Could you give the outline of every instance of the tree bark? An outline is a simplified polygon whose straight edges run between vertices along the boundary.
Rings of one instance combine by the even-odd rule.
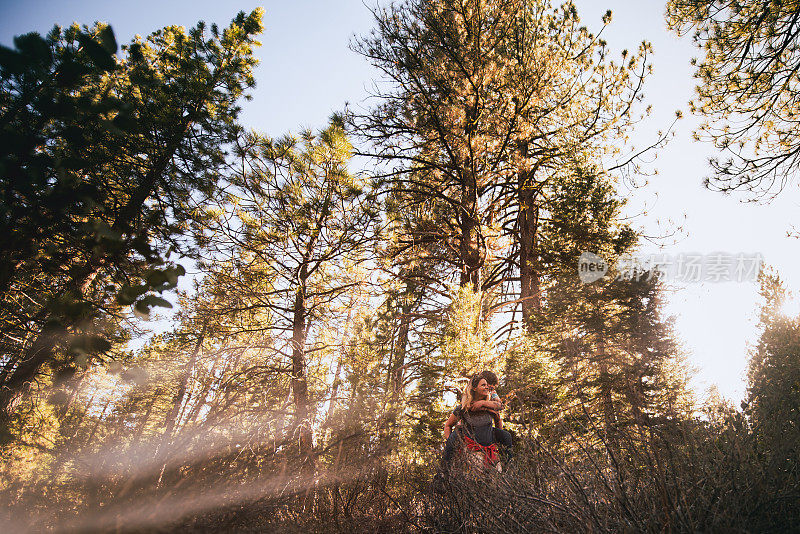
[[[603,416],[603,421],[606,437],[609,445],[615,450],[617,450],[616,429],[616,412],[613,400],[613,378],[609,370],[608,356],[604,336],[600,331],[597,349],[597,362],[599,369],[598,379],[599,383],[601,408]]]
[[[337,361],[337,365],[330,391],[330,399],[327,413],[325,423],[323,426],[325,430],[323,438],[323,443],[327,443],[332,431],[333,419],[336,411],[338,391],[342,381],[340,376],[342,368],[343,359],[341,356]]]
[[[411,320],[410,315],[412,307],[412,303],[404,303],[401,308],[400,323],[393,352],[390,357],[389,365],[387,369],[387,384],[388,396],[386,408],[379,426],[379,450],[384,454],[390,453],[396,443],[398,436],[398,419],[400,412],[400,396],[402,392],[407,346]]]
[[[200,393],[197,397],[197,401],[192,408],[186,418],[186,425],[191,424],[195,422],[200,412],[207,402],[208,393],[211,388],[212,384],[215,379],[214,374],[221,358],[222,351],[218,350],[211,367],[209,379],[204,383]],[[223,376],[225,370],[223,367]],[[235,368],[235,365],[231,366]]]
[[[134,436],[132,437],[129,449],[133,449],[139,444],[140,438],[149,420],[154,405],[161,389],[157,389],[155,393],[151,397],[144,415],[135,432]]]
[[[469,285],[475,293],[480,290],[480,229],[476,220],[477,206],[477,185],[474,177],[470,171],[465,171],[466,178],[462,190],[460,230],[461,230],[459,255],[460,253],[461,273],[460,286],[464,287]]]
[[[192,372],[195,366],[206,334],[208,321],[206,318],[202,325],[201,331],[189,360],[185,365],[181,376],[179,385],[173,399],[172,407],[165,420],[165,429],[156,457],[163,457],[168,449],[172,435],[178,421],[178,415],[183,405],[188,383]]]
[[[398,334],[396,348],[396,356],[394,359],[394,364],[390,370],[390,405],[396,405],[403,389],[403,384],[405,364],[408,340],[411,320],[410,316],[412,305],[409,303],[402,305],[401,312],[401,322]]]
[[[298,450],[304,469],[313,470],[313,458],[311,454],[313,438],[308,417],[309,413],[308,405],[307,365],[305,352],[306,332],[306,285],[308,277],[308,262],[303,262],[300,268],[298,286],[296,290],[293,311],[292,349],[292,370],[291,379],[295,412],[293,431],[297,432],[298,440]]]
[[[91,446],[91,443],[100,425],[113,398],[113,394],[109,394],[109,396],[105,403],[101,412],[93,427],[91,432],[85,441],[83,445],[84,450]]]
[[[326,441],[331,431],[331,427],[337,403],[337,398],[341,380],[340,376],[343,365],[343,360],[350,341],[350,337],[349,330],[351,322],[353,307],[355,303],[355,299],[351,299],[346,321],[346,332],[343,337],[343,341],[340,349],[342,353],[337,361],[337,365],[330,391],[330,399],[326,419],[324,426],[326,430],[324,435]]]
[[[538,256],[537,243],[539,219],[539,208],[536,197],[536,192],[533,186],[533,179],[534,171],[519,171],[518,176],[519,208],[518,218],[520,257],[520,295],[523,321],[527,332],[532,334],[533,328],[533,318],[541,311],[540,274],[538,268]]]

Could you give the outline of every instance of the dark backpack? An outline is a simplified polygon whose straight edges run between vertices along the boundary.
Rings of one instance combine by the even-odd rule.
[[[454,413],[455,413],[458,419],[463,423],[459,426],[455,427],[468,436],[474,440],[475,435],[474,428],[471,421],[471,417],[469,413],[469,410],[465,410],[463,407],[459,406]]]

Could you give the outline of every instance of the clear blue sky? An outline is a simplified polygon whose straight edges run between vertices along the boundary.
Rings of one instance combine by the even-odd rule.
[[[266,10],[264,32],[253,102],[246,103],[244,121],[248,126],[273,135],[323,125],[331,113],[347,102],[361,104],[376,73],[347,47],[353,34],[363,34],[371,28],[371,15],[361,0],[253,2],[164,1],[117,2],[32,0],[25,2],[0,1],[0,43],[9,45],[14,35],[33,30],[45,33],[55,24],[67,25],[74,21],[87,25],[97,20],[110,22],[120,44],[169,24],[190,26],[201,20],[225,25],[239,10],[249,11],[261,4]],[[673,238],[660,240],[666,253],[761,252],[768,263],[777,267],[794,289],[800,285],[793,263],[800,255],[800,240],[785,237],[793,221],[800,225],[797,208],[800,201],[796,186],[769,205],[742,204],[737,196],[726,196],[704,190],[700,182],[708,170],[706,162],[712,148],[692,141],[689,134],[699,121],[689,116],[677,125],[675,138],[653,161],[660,174],[649,179],[648,186],[629,192],[631,221],[647,235],[665,235],[680,226],[684,228]],[[724,394],[736,400],[743,396],[747,341],[755,342],[754,320],[757,300],[755,283],[675,284],[667,312],[676,316],[677,330],[689,354],[689,360],[699,371],[695,384],[700,392],[707,385],[716,383]],[[665,30],[662,0],[577,0],[578,10],[585,24],[596,30],[606,9],[614,11],[613,22],[604,35],[613,49],[634,48],[645,38],[653,43],[655,73],[646,87],[647,101],[654,106],[653,116],[631,136],[637,145],[644,145],[669,124],[676,108],[686,111],[694,86],[689,59],[697,53],[687,38],[680,40]]]

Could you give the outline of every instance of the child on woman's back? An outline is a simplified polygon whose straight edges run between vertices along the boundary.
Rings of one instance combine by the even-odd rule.
[[[507,461],[511,459],[513,455],[513,439],[511,433],[503,429],[502,419],[499,413],[503,406],[500,398],[496,391],[499,380],[496,374],[489,370],[485,370],[479,375],[486,380],[491,390],[489,401],[474,401],[469,409],[472,412],[483,410],[490,412],[493,415],[495,422],[494,434],[495,442],[499,444]]]

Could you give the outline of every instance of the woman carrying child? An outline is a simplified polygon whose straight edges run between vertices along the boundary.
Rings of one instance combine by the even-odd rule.
[[[493,401],[492,394],[498,378],[491,372],[485,371],[473,376],[465,388],[460,405],[453,410],[445,424],[444,435],[446,440],[443,456],[443,471],[448,470],[454,451],[463,444],[468,450],[482,452],[486,465],[493,465],[499,461],[497,443],[502,446],[506,455],[510,454],[511,440],[510,433],[494,426],[495,421],[501,424],[498,412],[503,407],[499,399]],[[461,420],[461,432],[453,431],[454,427]],[[487,378],[494,378],[493,384]]]

